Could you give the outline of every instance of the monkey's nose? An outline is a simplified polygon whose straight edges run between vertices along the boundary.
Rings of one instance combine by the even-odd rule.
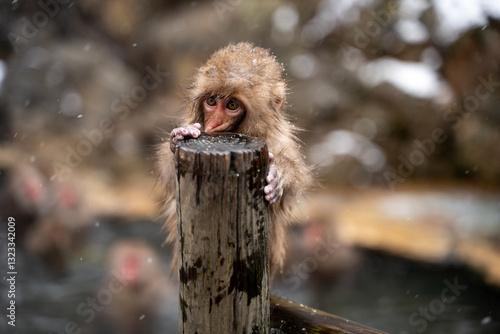
[[[224,123],[224,119],[220,118],[217,117],[217,118],[209,120],[206,125],[205,128],[205,132],[211,132],[219,127]]]

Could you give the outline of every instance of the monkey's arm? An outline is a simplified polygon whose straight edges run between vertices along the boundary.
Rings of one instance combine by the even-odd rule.
[[[298,200],[303,197],[304,193],[314,185],[311,169],[305,162],[297,144],[294,140],[287,140],[281,139],[281,145],[273,145],[273,141],[269,143],[270,149],[275,153],[275,157],[271,164],[270,170],[267,178],[268,184],[264,190],[267,199],[272,203],[279,203],[281,207],[287,210],[292,206],[295,206]]]
[[[274,160],[271,164],[269,173],[267,179],[272,181],[263,189],[267,196],[271,196],[270,205],[270,216],[271,220],[270,224],[271,264],[271,271],[274,272],[283,266],[286,257],[287,241],[287,227],[292,223],[303,219],[301,212],[301,199],[306,190],[312,185],[312,178],[309,167],[305,163],[298,147],[294,141],[277,141],[268,140],[268,145],[271,152],[274,152]],[[268,187],[272,188],[268,195]]]
[[[157,161],[157,168],[159,175],[159,180],[164,192],[164,201],[161,216],[164,222],[163,227],[168,233],[166,241],[168,243],[172,243],[176,240],[177,234],[176,211],[176,190],[174,153],[171,150],[171,143],[165,142],[159,146]],[[176,266],[176,252],[174,249],[174,262],[172,265],[172,271]]]

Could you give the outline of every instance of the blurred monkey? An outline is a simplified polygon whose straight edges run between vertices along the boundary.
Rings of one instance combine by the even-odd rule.
[[[109,281],[114,280],[118,274],[121,284],[116,286],[116,291],[109,306],[108,319],[119,334],[135,334],[150,333],[154,330],[155,322],[166,319],[157,319],[162,313],[165,304],[177,304],[177,292],[166,277],[160,260],[155,251],[145,242],[134,240],[121,240],[112,245],[108,251],[107,266],[110,273]],[[178,314],[174,313],[177,321]]]

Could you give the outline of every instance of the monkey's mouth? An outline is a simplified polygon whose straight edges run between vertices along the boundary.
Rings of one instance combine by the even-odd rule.
[[[214,128],[205,131],[208,133],[219,132],[229,132],[233,130],[234,126],[231,126],[231,122],[226,122]]]
[[[244,117],[245,113],[244,113],[236,120],[229,120],[213,128],[209,129],[208,130],[205,126],[205,132],[209,133],[218,132],[237,132],[237,130],[240,124]]]

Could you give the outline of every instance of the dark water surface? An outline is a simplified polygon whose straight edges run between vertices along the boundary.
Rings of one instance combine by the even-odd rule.
[[[420,333],[437,334],[493,334],[500,333],[500,293],[499,289],[485,285],[481,277],[467,268],[455,264],[436,265],[419,263],[376,252],[365,252],[364,260],[356,270],[334,278],[309,276],[298,286],[288,278],[278,280],[274,291],[286,297],[333,314],[341,316],[373,328],[396,334]]]
[[[64,268],[51,266],[50,260],[43,260],[36,256],[28,254],[19,246],[16,250],[16,318],[15,327],[7,325],[5,320],[7,287],[4,277],[5,273],[6,253],[5,234],[1,233],[1,242],[2,284],[0,293],[2,302],[2,317],[0,324],[1,333],[118,333],[116,321],[110,319],[109,305],[120,298],[120,281],[115,281],[113,287],[109,287],[110,270],[106,265],[106,258],[108,250],[114,243],[120,240],[145,241],[157,251],[161,264],[162,270],[169,278],[170,250],[161,246],[165,237],[159,233],[160,226],[150,222],[122,223],[112,223],[99,221],[87,232],[82,231],[82,236],[88,240],[88,244],[83,248],[67,255]],[[166,298],[156,312],[141,315],[138,322],[149,322],[148,333],[178,333],[178,309],[176,291],[171,298]]]

